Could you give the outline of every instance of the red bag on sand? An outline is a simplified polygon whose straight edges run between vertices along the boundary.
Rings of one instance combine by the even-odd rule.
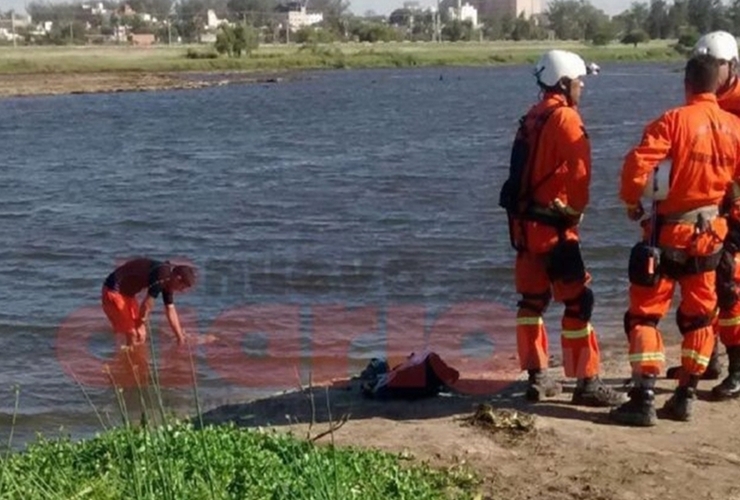
[[[399,398],[412,399],[436,396],[444,386],[452,386],[459,378],[459,372],[445,363],[438,354],[432,352],[419,355],[413,354],[403,363],[393,368],[390,372],[381,375],[374,384],[365,384],[362,389],[365,395],[377,398]]]

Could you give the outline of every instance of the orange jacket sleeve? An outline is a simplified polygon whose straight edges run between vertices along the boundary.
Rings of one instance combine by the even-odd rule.
[[[591,173],[591,152],[589,139],[580,116],[575,109],[568,107],[563,107],[557,115],[558,120],[557,135],[555,139],[560,146],[567,168],[567,175],[565,179],[565,190],[567,194],[567,204],[568,208],[578,213],[583,213],[589,201],[589,189]]]
[[[667,113],[646,126],[641,143],[627,154],[625,158],[621,176],[620,198],[629,206],[633,206],[639,203],[650,173],[671,153],[670,126],[670,117]]]
[[[738,183],[736,184],[740,185],[740,160],[735,166],[734,174],[733,179],[735,180],[733,184]],[[739,137],[740,137],[740,117],[739,117],[733,121],[736,129]],[[740,158],[740,141],[736,142],[737,150],[737,154],[736,158]]]
[[[735,115],[740,117],[740,79],[736,78],[731,87],[722,94],[717,96],[718,103],[722,109]]]
[[[735,169],[733,175],[733,181],[727,189],[726,196],[733,205],[731,215],[736,221],[740,221],[740,161],[735,165]],[[733,121],[740,135],[740,119]],[[738,148],[736,158],[740,158],[740,142],[737,143]]]

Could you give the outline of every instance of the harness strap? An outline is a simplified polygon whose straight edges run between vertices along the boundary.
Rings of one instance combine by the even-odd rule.
[[[696,224],[700,222],[709,222],[715,219],[719,216],[719,207],[714,205],[701,207],[688,211],[668,214],[661,216],[664,222],[669,223],[673,223]]]

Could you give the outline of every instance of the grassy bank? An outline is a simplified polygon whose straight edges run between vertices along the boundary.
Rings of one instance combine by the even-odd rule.
[[[561,48],[576,51],[589,61],[656,61],[679,60],[683,57],[672,48],[673,41],[655,41],[635,47],[619,44],[597,47],[575,42],[541,42],[427,43],[386,43],[370,44],[348,43],[305,47],[294,45],[264,45],[249,57],[236,58],[218,57],[205,57],[214,50],[209,45],[189,46],[157,46],[142,48],[122,46],[100,47],[0,47],[0,74],[29,73],[164,72],[199,71],[285,71],[302,69],[449,66],[474,66],[531,63],[548,48]],[[187,57],[189,52],[200,57]]]
[[[398,455],[378,451],[334,446],[335,431],[346,423],[348,415],[336,422],[329,419],[329,429],[312,434],[310,426],[303,440],[290,433],[269,430],[240,428],[233,424],[205,425],[196,385],[192,388],[196,414],[191,420],[179,421],[163,402],[156,357],[152,355],[149,363],[141,365],[139,356],[129,358],[128,376],[148,383],[132,389],[118,388],[119,379],[112,377],[121,423],[118,427],[107,426],[96,407],[91,408],[100,419],[102,432],[93,438],[74,441],[69,438],[46,439],[40,436],[23,451],[12,452],[13,420],[6,453],[0,455],[0,498],[4,500],[90,499],[101,500],[199,500],[206,499],[325,500],[448,499],[473,499],[478,482],[474,475],[459,467],[444,470],[434,469],[423,463],[411,464]],[[140,423],[132,423],[130,402],[139,399]],[[306,403],[316,412],[312,388]],[[20,390],[16,389],[15,409],[17,413]],[[142,368],[149,371],[147,378],[140,378]],[[150,345],[141,347],[142,352],[154,346],[150,336]],[[196,373],[191,358],[191,374]],[[327,444],[316,444],[322,438]]]
[[[472,498],[473,481],[468,473],[434,470],[425,466],[406,467],[397,456],[379,452],[318,446],[283,434],[243,430],[230,426],[209,427],[199,431],[184,423],[151,429],[124,428],[107,432],[94,439],[75,443],[65,440],[37,442],[24,453],[14,454],[0,462],[0,498],[7,499],[149,499],[198,500],[205,499],[334,499],[338,500],[361,499],[417,498],[430,499]]]

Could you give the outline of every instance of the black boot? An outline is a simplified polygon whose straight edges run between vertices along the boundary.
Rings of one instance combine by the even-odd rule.
[[[689,386],[679,386],[669,400],[665,404],[661,410],[660,417],[679,421],[691,421],[693,404],[696,399],[696,390],[695,386],[687,385]],[[700,379],[696,376],[696,383]]]
[[[636,376],[633,388],[628,392],[629,400],[620,406],[611,410],[609,414],[610,419],[623,425],[648,427],[656,425],[657,418],[654,401],[654,392],[655,376]]]
[[[718,380],[722,370],[719,358],[719,342],[715,342],[714,349],[711,355],[709,363],[706,370],[701,376],[701,380]],[[666,373],[666,379],[679,380],[682,367],[680,366],[674,366],[669,368]]]
[[[559,395],[562,391],[562,386],[553,379],[543,370],[529,370],[529,385],[526,392],[526,399],[533,402],[538,402],[547,398],[551,398]]]
[[[572,398],[572,403],[577,405],[595,407],[609,407],[618,406],[628,401],[624,393],[618,392],[603,383],[603,382],[598,376],[593,378],[579,379]]]
[[[728,375],[721,383],[712,389],[712,395],[715,400],[723,400],[732,399],[740,396],[740,346],[734,346],[732,347],[727,347],[727,353],[729,362]]]

